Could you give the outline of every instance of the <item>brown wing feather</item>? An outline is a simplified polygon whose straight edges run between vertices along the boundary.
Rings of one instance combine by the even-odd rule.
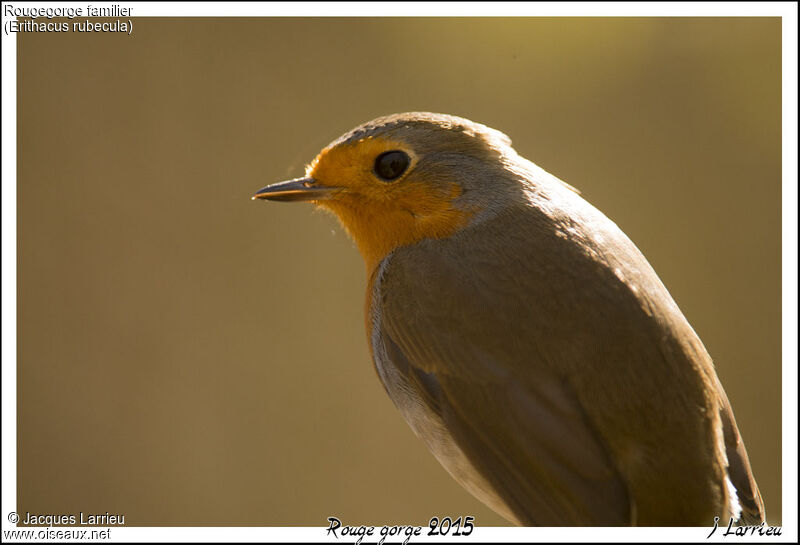
[[[440,416],[462,450],[508,505],[520,522],[532,525],[627,525],[632,523],[632,506],[626,488],[605,447],[568,384],[545,366],[536,364],[537,353],[530,350],[530,339],[514,339],[518,332],[511,328],[502,331],[503,321],[514,316],[497,317],[490,327],[473,317],[474,294],[465,291],[457,296],[459,280],[436,274],[436,262],[429,261],[430,268],[415,271],[399,263],[388,271],[380,295],[382,333],[388,359],[430,408]],[[508,353],[517,342],[525,351]]]
[[[425,372],[408,359],[405,353],[428,354],[424,347],[408,345],[404,351],[392,337],[411,339],[418,337],[400,333],[395,324],[384,328],[384,342],[389,360],[421,398],[443,421],[464,453],[501,496],[521,524],[538,526],[629,525],[631,509],[625,487],[577,402],[563,382],[542,375],[535,384],[523,384],[508,376],[501,380],[480,381],[449,375],[445,372]],[[426,367],[430,368],[432,360],[426,358]]]
[[[736,489],[739,502],[742,509],[739,524],[750,525],[756,525],[765,521],[765,511],[760,492],[753,476],[745,446],[742,440],[727,396],[718,381],[718,390],[722,403],[720,410],[728,464],[729,478]]]

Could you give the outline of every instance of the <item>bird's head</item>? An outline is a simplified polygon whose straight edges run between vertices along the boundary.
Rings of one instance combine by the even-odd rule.
[[[498,131],[462,118],[440,114],[417,112],[382,117],[359,126],[328,145],[308,166],[304,177],[264,187],[255,194],[254,199],[312,202],[334,213],[357,244],[370,270],[398,246],[409,245],[426,238],[438,238],[450,236],[469,223],[477,213],[496,202],[503,191],[503,159],[514,154],[507,136]]]

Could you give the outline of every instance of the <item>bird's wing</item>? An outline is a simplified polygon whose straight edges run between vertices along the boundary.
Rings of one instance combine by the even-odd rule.
[[[705,348],[640,251],[610,220],[577,196],[552,182],[528,193],[521,205],[509,206],[490,219],[443,239],[429,239],[398,249],[383,263],[371,303],[389,360],[440,416],[463,450],[523,522],[539,524],[630,524],[654,526],[707,525],[726,508],[725,476],[737,487],[745,517],[762,518],[763,508],[732,413]],[[726,448],[717,441],[722,427]]]
[[[482,307],[475,293],[452,276],[402,265],[388,268],[379,286],[380,333],[386,358],[430,408],[440,417],[457,444],[522,524],[543,526],[610,525],[631,525],[632,509],[625,485],[583,409],[567,383],[535,362],[537,355],[527,350],[528,339],[514,339],[514,329],[502,332],[503,321],[513,321],[514,316],[496,316],[489,327],[473,313]],[[528,362],[508,362],[519,349]],[[528,365],[535,373],[516,373],[520,365]],[[496,309],[486,308],[488,314]]]
[[[721,385],[718,380],[718,391],[721,401],[720,412],[727,457],[729,477],[737,492],[738,500],[742,510],[739,520],[739,524],[756,525],[765,521],[765,511],[761,495],[752,473],[747,453],[736,423],[730,403]]]

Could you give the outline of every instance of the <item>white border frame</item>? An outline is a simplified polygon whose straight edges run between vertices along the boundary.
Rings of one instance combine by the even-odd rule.
[[[783,288],[782,329],[783,367],[782,385],[783,401],[783,532],[781,538],[729,538],[738,541],[797,542],[797,526],[797,362],[797,197],[797,8],[795,2],[677,3],[627,3],[623,2],[527,3],[498,2],[458,4],[458,16],[647,16],[782,16],[782,107],[783,197],[782,202]],[[2,531],[16,529],[8,520],[8,514],[16,508],[16,131],[16,36],[4,33],[2,37],[2,496]],[[148,17],[253,16],[455,16],[454,4],[443,2],[337,3],[315,2],[283,3],[241,3],[116,2],[119,6],[132,8],[131,18]],[[477,527],[470,537],[430,539],[423,536],[412,538],[411,542],[458,542],[499,540],[511,542],[558,541],[636,542],[643,541],[699,541],[705,539],[706,531],[693,528],[538,529]],[[187,527],[157,528],[130,527],[112,528],[110,541],[173,542],[192,541],[203,542],[230,541],[347,542],[327,536],[322,526],[317,528],[209,528]],[[86,7],[87,3],[63,2],[10,2],[16,7]],[[95,6],[107,6],[111,3],[90,2]],[[3,1],[3,27],[7,20]],[[711,541],[723,539],[719,531]]]

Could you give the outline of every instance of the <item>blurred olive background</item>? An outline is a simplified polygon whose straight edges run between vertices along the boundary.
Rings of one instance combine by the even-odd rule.
[[[781,522],[780,21],[774,18],[439,18],[274,18],[134,18],[134,34],[18,34],[18,511],[37,513],[123,513],[129,525],[326,525],[326,516],[338,516],[345,524],[424,523],[432,516],[474,515],[478,526],[507,524],[457,485],[417,440],[383,391],[369,357],[363,320],[364,266],[355,247],[333,218],[302,204],[251,202],[250,195],[265,184],[299,175],[321,147],[354,126],[382,114],[423,109],[463,116],[506,132],[519,152],[576,187],[638,243],[706,345],[732,402],[772,524]]]

